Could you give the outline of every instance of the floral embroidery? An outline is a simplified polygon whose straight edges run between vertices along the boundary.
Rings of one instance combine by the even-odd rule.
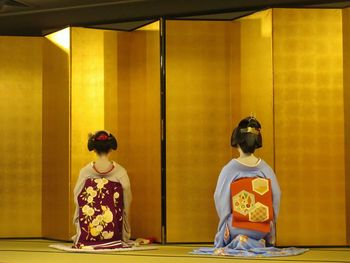
[[[97,195],[98,197],[103,199],[107,193],[108,194],[110,193],[107,191],[104,192],[105,188],[106,190],[105,185],[109,182],[108,180],[104,178],[99,178],[101,179],[95,179],[94,182],[97,183]]]
[[[122,202],[118,202],[122,199],[122,188],[120,183],[112,182],[104,178],[97,179],[88,179],[78,199],[80,211],[80,225],[82,230],[79,242],[84,248],[92,242],[99,242],[103,240],[120,240],[122,233]]]
[[[90,196],[94,198],[94,196],[95,198],[97,194],[96,191],[92,188],[94,187],[89,186],[86,190],[86,191]]]
[[[104,211],[102,215],[103,219],[103,222],[108,223],[112,222],[113,218],[113,215],[109,208],[104,206],[101,206],[102,210]]]
[[[83,200],[88,202],[90,204],[94,203],[94,199],[97,195],[97,193],[94,189],[94,188],[90,186],[86,188],[80,196]]]
[[[88,218],[92,217],[94,215],[95,211],[93,208],[88,205],[84,205],[86,206],[83,206],[82,210],[84,215]]]
[[[102,234],[103,238],[106,239],[111,239],[113,237],[114,233],[113,231],[103,231]]]
[[[88,225],[90,226],[90,231],[91,235],[95,237],[99,235],[103,229],[104,228],[100,225],[95,226],[97,227],[92,226],[92,224]]]
[[[93,180],[95,181],[96,184],[97,182],[97,187],[99,190],[104,188],[104,185],[108,183],[108,180],[104,178],[100,178],[102,179],[97,179]]]
[[[92,224],[91,222],[92,226],[97,226],[101,223],[100,222],[96,217],[92,222]]]

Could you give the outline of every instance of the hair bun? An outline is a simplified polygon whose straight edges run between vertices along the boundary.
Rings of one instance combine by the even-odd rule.
[[[98,131],[93,134],[89,134],[88,145],[88,150],[91,151],[95,150],[98,154],[107,153],[111,151],[112,149],[115,150],[117,149],[117,141],[115,137],[110,133],[104,130],[100,130],[102,131]]]
[[[262,147],[262,137],[260,132],[261,126],[257,119],[253,117],[247,117],[239,122],[239,125],[233,130],[231,138],[231,145],[232,147],[236,147],[239,145],[243,152],[248,153],[254,153],[255,149]]]

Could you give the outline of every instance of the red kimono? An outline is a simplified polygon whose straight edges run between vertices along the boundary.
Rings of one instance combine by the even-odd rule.
[[[110,181],[104,178],[99,178],[95,179],[91,178],[86,180],[82,190],[78,196],[79,214],[79,223],[81,231],[80,235],[74,246],[76,248],[82,248],[86,246],[90,246],[94,249],[116,248],[123,247],[122,237],[123,221],[123,192],[122,185],[118,182]]]

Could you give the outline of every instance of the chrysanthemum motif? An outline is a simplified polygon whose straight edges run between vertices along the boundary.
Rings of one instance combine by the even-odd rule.
[[[102,213],[103,219],[103,220],[105,223],[109,223],[113,221],[113,214],[108,207],[104,206],[101,206],[101,207],[103,211],[103,215]]]
[[[87,199],[88,204],[89,203],[92,203],[93,201],[93,197],[91,196],[90,195]]]
[[[97,188],[100,189],[104,188],[104,185],[108,183],[108,180],[104,178],[99,178],[101,179],[96,179],[95,180],[94,179],[95,183],[97,183]]]
[[[104,228],[100,225],[99,225],[95,227],[91,227],[90,230],[91,235],[95,237],[99,235],[100,235],[100,234],[103,229]]]
[[[111,239],[113,237],[114,233],[113,231],[103,231],[102,233],[102,237],[105,239]]]
[[[103,220],[103,216],[102,215],[98,215],[97,214],[96,219],[98,222],[102,222]]]
[[[93,227],[94,226],[98,226],[100,223],[99,219],[98,221],[97,218],[95,218],[92,222]]]
[[[89,186],[86,190],[86,192],[90,195],[88,196],[96,197],[97,193],[93,188],[94,187]]]
[[[112,239],[115,234],[115,232],[109,230],[111,227],[113,231],[114,224],[113,220],[116,215],[122,210],[118,207],[118,211],[115,209],[116,207],[109,203],[111,200],[109,198],[104,201],[105,196],[112,195],[113,197],[114,205],[116,204],[121,197],[119,193],[115,191],[119,189],[116,186],[111,193],[107,183],[111,182],[104,178],[98,178],[96,179],[89,179],[90,186],[86,186],[83,192],[80,196],[82,202],[80,210],[83,216],[80,220],[86,226],[82,228],[87,235],[84,239],[94,242],[98,240],[108,240]],[[119,216],[115,219],[119,220]],[[122,220],[122,216],[120,216],[120,220]]]
[[[93,208],[88,205],[84,205],[82,209],[83,214],[87,216],[91,216],[90,217],[94,215],[95,212]]]
[[[86,213],[89,208],[89,206],[88,205],[84,205],[82,208],[82,211],[85,215]]]

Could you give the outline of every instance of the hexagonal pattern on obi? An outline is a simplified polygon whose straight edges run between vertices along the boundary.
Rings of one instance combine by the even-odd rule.
[[[269,183],[268,179],[261,178],[257,178],[253,180],[252,181],[252,187],[253,191],[261,195],[263,195],[269,191]]]
[[[263,222],[269,219],[269,208],[263,204],[259,202],[257,202],[249,213],[249,221],[254,222]]]
[[[243,215],[247,215],[254,206],[255,202],[255,198],[254,195],[244,190],[242,190],[237,194],[232,197],[233,205],[233,210]]]

